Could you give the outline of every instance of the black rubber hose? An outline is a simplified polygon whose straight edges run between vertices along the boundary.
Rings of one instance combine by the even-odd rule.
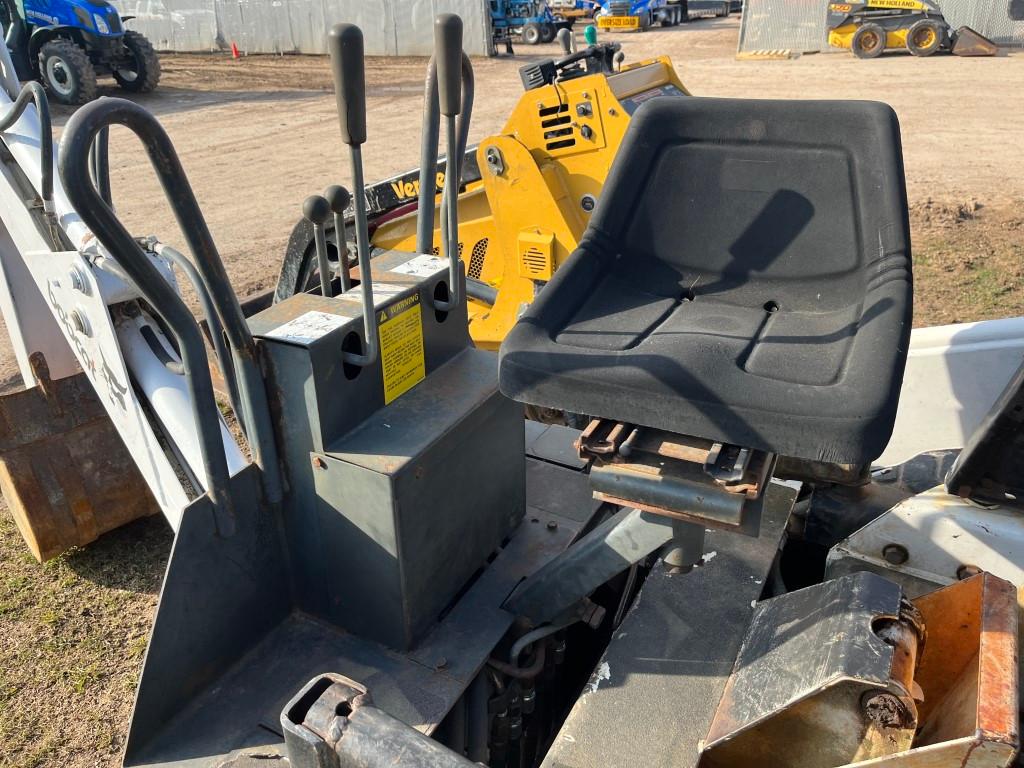
[[[0,118],[0,131],[5,131],[12,127],[22,115],[30,102],[34,102],[40,122],[41,186],[40,194],[44,203],[51,203],[53,196],[53,169],[54,165],[52,127],[48,102],[43,86],[37,82],[27,82],[22,88],[7,114]]]

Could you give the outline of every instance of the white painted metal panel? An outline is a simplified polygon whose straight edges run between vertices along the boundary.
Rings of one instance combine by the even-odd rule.
[[[885,451],[875,464],[886,466],[898,464],[924,451],[962,447],[967,439],[1004,389],[1011,377],[1024,360],[1024,317],[919,329],[913,332],[894,433]]]

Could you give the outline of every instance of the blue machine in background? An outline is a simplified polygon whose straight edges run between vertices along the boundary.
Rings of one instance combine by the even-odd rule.
[[[495,44],[504,44],[511,54],[511,41],[516,38],[529,45],[553,42],[557,32],[557,21],[547,4],[541,0],[490,0],[490,10]]]
[[[149,92],[157,86],[160,76],[159,59],[150,42],[139,32],[124,29],[123,22],[131,17],[122,18],[116,8],[105,0],[0,0],[0,20],[3,24],[6,41],[20,80],[40,80],[55,101],[72,105],[84,103],[96,97],[98,75],[111,75],[120,87],[133,92]]]

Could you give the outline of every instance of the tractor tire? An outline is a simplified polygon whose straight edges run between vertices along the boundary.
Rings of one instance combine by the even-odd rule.
[[[557,29],[555,25],[549,22],[545,22],[540,25],[541,43],[545,44],[553,42],[557,34]]]
[[[522,27],[521,34],[522,41],[526,44],[531,45],[539,45],[542,39],[542,33],[539,25],[532,22],[526,24]]]
[[[651,14],[648,12],[644,12],[640,14],[639,21],[639,27],[640,31],[644,31],[648,30],[651,26]]]
[[[125,31],[124,36],[124,45],[130,52],[134,60],[133,69],[113,69],[113,77],[120,87],[130,92],[145,93],[151,92],[157,87],[161,74],[161,68],[159,59],[152,45],[144,35],[135,31]]]
[[[39,49],[38,60],[40,76],[46,90],[57,102],[73,106],[83,104],[97,97],[97,79],[95,70],[85,51],[69,39],[57,38],[46,43]]]
[[[936,21],[929,19],[924,19],[913,24],[908,31],[906,41],[906,46],[909,52],[915,56],[924,57],[930,56],[938,51],[942,46],[946,37],[946,29]]]
[[[874,59],[881,55],[886,47],[886,31],[880,26],[873,23],[867,23],[860,27],[853,36],[851,46],[854,55],[862,59]]]

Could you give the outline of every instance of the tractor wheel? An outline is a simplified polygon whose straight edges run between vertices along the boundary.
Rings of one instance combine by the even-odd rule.
[[[907,32],[906,46],[910,53],[916,56],[926,57],[932,55],[940,49],[945,38],[945,30],[938,22],[928,19],[917,21]]]
[[[545,22],[540,25],[541,43],[547,44],[553,42],[557,34],[557,29],[553,23]]]
[[[651,25],[651,16],[649,12],[644,12],[640,14],[639,21],[639,29],[642,31],[648,30]]]
[[[540,43],[542,38],[541,28],[538,24],[532,22],[524,25],[521,32],[521,36],[524,43],[530,45],[536,45]]]
[[[97,96],[97,80],[95,70],[85,51],[72,41],[60,37],[44,44],[39,51],[38,58],[40,75],[46,89],[57,102],[68,105],[84,104]]]
[[[131,55],[131,63],[119,68],[114,68],[113,77],[120,87],[128,91],[144,93],[151,92],[157,87],[161,74],[161,69],[159,59],[152,45],[145,36],[135,31],[125,31],[124,36],[124,45]]]
[[[886,32],[880,25],[868,23],[860,27],[853,36],[851,45],[854,55],[862,59],[870,59],[877,58],[886,48]]]

